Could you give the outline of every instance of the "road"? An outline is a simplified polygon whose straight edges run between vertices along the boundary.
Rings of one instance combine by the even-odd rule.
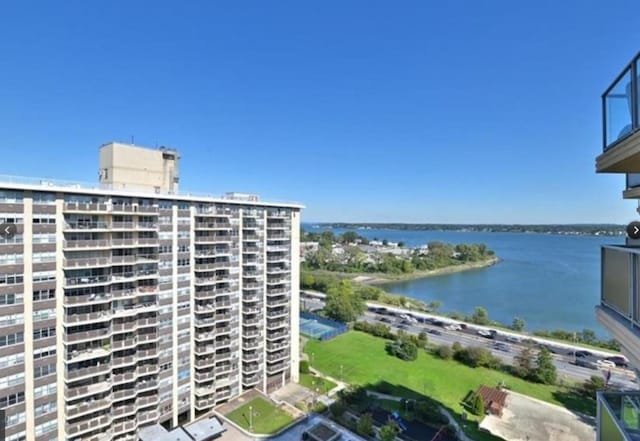
[[[525,346],[521,344],[506,342],[506,335],[497,334],[494,339],[486,338],[478,335],[476,330],[468,328],[460,331],[448,330],[440,326],[429,323],[412,323],[395,316],[378,314],[369,310],[359,319],[373,323],[384,323],[396,330],[401,329],[412,334],[418,334],[423,331],[436,331],[440,334],[428,333],[429,341],[435,344],[443,344],[452,345],[455,341],[465,346],[476,346],[488,348],[491,353],[505,363],[513,365],[513,359]],[[574,358],[569,345],[556,346],[552,346],[554,363],[558,371],[559,378],[566,381],[584,381],[595,375],[604,375],[609,368],[599,369],[593,369],[573,364]],[[611,372],[610,384],[621,389],[638,390],[635,373],[631,370],[619,368],[610,368]],[[306,298],[303,305],[308,309],[321,309],[325,303],[319,299],[312,299]],[[494,344],[498,341],[502,342],[507,351],[494,348]],[[594,355],[580,358],[595,362],[598,358]]]

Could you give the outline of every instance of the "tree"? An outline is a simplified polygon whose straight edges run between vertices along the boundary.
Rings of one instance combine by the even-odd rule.
[[[379,437],[381,441],[394,441],[396,437],[399,432],[399,429],[394,421],[390,423],[386,424],[381,427],[379,433]]]
[[[362,435],[366,436],[370,436],[374,434],[372,414],[368,413],[363,413],[360,417],[357,423],[357,432]]]
[[[352,231],[348,231],[344,233],[343,233],[341,237],[340,238],[340,242],[344,244],[355,243],[359,240],[359,235],[356,233]]]
[[[490,324],[490,322],[487,310],[483,307],[478,306],[474,308],[474,312],[471,318],[471,321],[476,324],[481,325],[486,325]]]
[[[594,331],[589,329],[585,329],[580,333],[580,338],[584,343],[589,344],[595,344],[598,340],[596,335]]]
[[[333,417],[337,419],[341,418],[345,411],[345,407],[343,403],[340,400],[336,401],[330,405],[329,409]]]
[[[525,327],[525,322],[522,318],[516,317],[514,317],[511,328],[516,331],[523,331]]]
[[[401,241],[398,242],[398,247],[401,248],[405,247],[405,242]]]
[[[303,272],[302,275],[301,280],[301,284],[303,288],[312,288],[315,284],[315,279],[313,275],[307,272]]]
[[[412,361],[417,359],[418,348],[415,343],[405,336],[400,336],[397,341],[386,343],[386,352],[406,361]]]
[[[387,246],[388,245],[388,241],[387,239],[383,239],[382,244],[383,246]]]
[[[452,345],[452,347],[451,348],[454,354],[457,352],[458,352],[463,349],[463,347],[461,343],[457,341],[455,341]]]
[[[519,354],[514,357],[514,368],[516,375],[522,378],[531,378],[533,371],[533,352],[531,347],[527,346],[521,350]]]
[[[533,373],[534,379],[539,382],[545,384],[555,384],[557,377],[557,371],[552,359],[550,351],[545,347],[541,347],[537,357],[537,365]]]
[[[583,384],[581,390],[582,394],[586,397],[593,399],[595,399],[596,393],[598,391],[606,389],[606,383],[604,379],[600,376],[592,376],[587,380]]]
[[[366,305],[362,299],[356,295],[349,280],[343,280],[338,284],[333,286],[328,289],[326,297],[326,301],[324,310],[327,316],[335,320],[343,322],[351,322],[364,313]]]

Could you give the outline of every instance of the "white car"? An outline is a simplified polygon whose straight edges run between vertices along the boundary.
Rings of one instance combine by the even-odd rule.
[[[599,367],[608,368],[615,368],[616,366],[614,362],[609,360],[600,359],[596,361],[596,363]]]
[[[449,324],[444,327],[445,329],[453,331],[458,331],[462,329],[459,325],[455,324]]]

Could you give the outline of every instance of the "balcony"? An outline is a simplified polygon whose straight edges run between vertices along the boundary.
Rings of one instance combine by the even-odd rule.
[[[638,364],[640,351],[640,248],[624,246],[603,246],[601,250],[601,302],[596,308],[596,318],[611,332],[613,337],[620,343],[625,353],[633,364]]]
[[[603,152],[596,160],[597,172],[631,173],[640,171],[640,137],[638,133],[640,126],[640,94],[638,72],[640,60],[639,53],[623,70],[602,95],[603,129]]]
[[[605,441],[616,440],[625,441],[629,440],[634,441],[640,441],[640,392],[597,392],[598,422],[599,434],[598,441]]]

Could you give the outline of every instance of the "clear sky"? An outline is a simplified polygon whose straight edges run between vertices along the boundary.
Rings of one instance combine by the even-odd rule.
[[[96,182],[98,145],[113,140],[177,147],[182,153],[181,172],[183,190],[217,193],[234,190],[260,193],[264,198],[300,201],[307,206],[303,219],[309,221],[477,222],[481,223],[626,222],[636,217],[635,204],[621,199],[623,175],[595,175],[594,161],[601,148],[600,94],[640,48],[639,1],[554,0],[382,1],[365,0],[216,2],[115,1],[3,2],[0,18],[0,173]]]

